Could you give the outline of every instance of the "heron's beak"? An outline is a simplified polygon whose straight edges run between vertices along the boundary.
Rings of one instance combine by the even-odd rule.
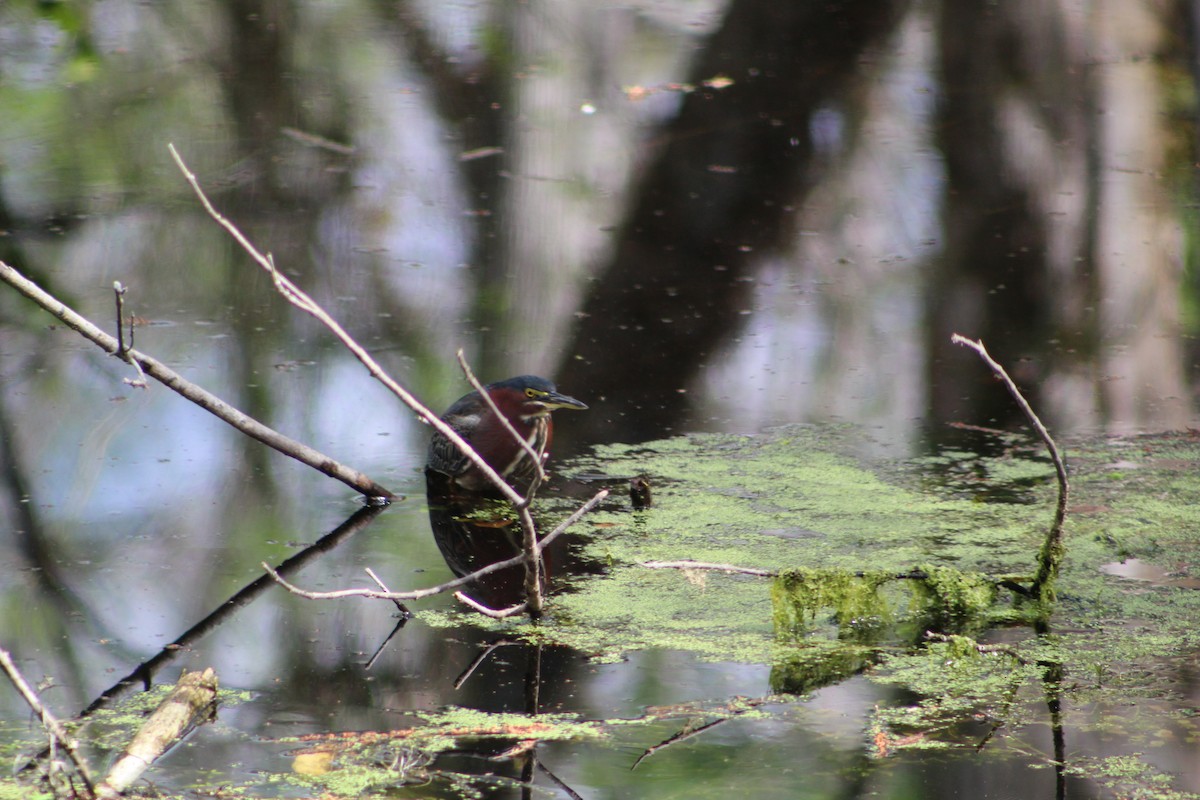
[[[550,392],[545,397],[540,398],[540,402],[548,409],[552,410],[563,409],[587,410],[588,406],[582,402],[569,396],[556,392]]]

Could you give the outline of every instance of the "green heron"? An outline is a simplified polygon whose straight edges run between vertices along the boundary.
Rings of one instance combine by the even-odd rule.
[[[489,384],[484,388],[502,414],[538,454],[545,454],[552,437],[551,411],[561,408],[583,410],[588,407],[578,400],[558,392],[551,381],[537,376],[525,375]],[[533,473],[533,462],[477,391],[457,399],[441,418],[471,445],[481,457],[509,482],[521,479]],[[492,484],[453,443],[435,431],[428,450],[426,469],[449,476],[456,484],[469,491],[487,490]]]

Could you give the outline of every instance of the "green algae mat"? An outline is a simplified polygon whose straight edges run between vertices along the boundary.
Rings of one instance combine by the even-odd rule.
[[[588,517],[593,531],[585,553],[608,568],[553,600],[550,620],[535,625],[498,624],[510,632],[579,649],[599,661],[616,661],[643,650],[685,651],[703,660],[771,665],[768,705],[787,697],[800,704],[812,692],[853,678],[895,688],[911,701],[876,708],[862,720],[863,746],[874,759],[911,751],[1022,748],[1029,728],[1052,728],[1054,747],[1030,765],[1084,778],[1117,796],[1177,798],[1199,796],[1176,790],[1149,750],[1166,743],[1199,753],[1196,700],[1188,694],[1200,632],[1200,582],[1189,574],[1200,554],[1200,441],[1191,433],[1071,443],[1065,448],[1072,482],[1061,574],[1042,599],[1025,596],[1054,517],[1057,488],[1053,465],[1034,442],[996,435],[989,456],[955,450],[903,463],[865,466],[846,454],[855,432],[794,426],[761,436],[697,435],[629,447],[606,447],[578,469],[647,477],[654,489],[654,505],[641,511],[615,507]],[[1063,731],[1116,741],[1104,754],[1068,754]],[[431,619],[436,624],[463,624],[464,614]]]
[[[757,785],[757,776],[696,778],[717,767],[700,755],[670,793],[637,783],[667,751],[707,753],[704,742],[738,731],[746,747],[771,752],[771,735],[815,714],[823,692],[845,684],[875,688],[876,701],[850,715],[853,759],[837,769],[868,775],[875,764],[943,759],[992,759],[1054,774],[1058,793],[1071,781],[1084,781],[1097,796],[1192,799],[1176,768],[1200,752],[1195,676],[1200,623],[1200,480],[1200,440],[1191,433],[1064,443],[1073,489],[1064,530],[1066,553],[1058,579],[1040,598],[1025,594],[1054,516],[1057,487],[1051,463],[1032,442],[995,434],[982,454],[966,449],[900,462],[866,463],[852,455],[858,431],[791,426],[759,436],[697,435],[628,447],[606,447],[565,469],[618,487],[633,474],[647,477],[654,503],[637,511],[617,495],[585,520],[577,557],[595,568],[552,597],[542,621],[492,620],[466,610],[420,610],[414,623],[447,633],[481,629],[530,648],[568,648],[601,671],[665,659],[762,674],[758,695],[719,695],[709,686],[682,700],[619,714],[565,707],[542,713],[491,713],[465,707],[409,710],[411,724],[392,730],[325,733],[274,740],[282,766],[246,779],[217,774],[203,791],[214,796],[392,797],[485,796],[499,780],[448,762],[448,756],[486,741],[493,759],[526,765],[505,786],[515,793],[535,784],[537,753],[555,747],[577,763],[620,763],[587,785],[609,787],[600,796],[720,796]],[[814,784],[778,783],[779,796],[832,797]],[[555,778],[542,778],[545,796],[588,797]],[[539,509],[547,524],[569,512],[565,502],[547,497]],[[0,798],[24,796],[25,788],[0,781]],[[878,796],[915,796],[899,788]]]

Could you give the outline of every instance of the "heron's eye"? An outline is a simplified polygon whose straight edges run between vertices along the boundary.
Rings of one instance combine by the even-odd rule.
[[[526,396],[531,399],[539,398],[540,392],[533,388],[527,388],[525,391]]]

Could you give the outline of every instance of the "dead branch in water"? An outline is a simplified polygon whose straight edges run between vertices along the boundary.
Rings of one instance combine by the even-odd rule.
[[[265,562],[261,565],[273,579],[290,592],[307,599],[322,600],[358,597],[399,601],[420,599],[457,589],[491,573],[527,562],[528,554],[524,552],[516,556],[487,566],[466,575],[433,587],[403,592],[383,591],[361,588],[319,592],[304,590],[288,582]],[[609,495],[608,489],[599,492],[539,541],[535,542],[535,548],[539,553]]]
[[[218,683],[216,674],[211,667],[201,672],[184,672],[174,688],[144,722],[102,783],[97,788],[97,796],[103,800],[116,800],[161,756],[196,726],[208,720],[216,706]]]
[[[0,667],[14,687],[38,717],[51,742],[51,756],[54,749],[59,748],[66,752],[84,786],[84,798],[95,798],[95,786],[87,764],[77,750],[77,745],[53,714],[42,704],[37,694],[30,686],[18,669],[7,651],[0,647]]]
[[[1006,387],[1026,417],[1045,445],[1056,470],[1058,485],[1058,497],[1055,518],[1040,551],[1038,571],[1028,592],[1032,596],[1039,599],[1048,599],[1046,595],[1052,591],[1053,583],[1058,574],[1065,551],[1063,532],[1069,496],[1069,481],[1065,463],[1053,439],[1037,415],[1002,366],[991,357],[981,341],[971,340],[956,333],[951,338],[952,343],[962,345],[974,350]]]
[[[691,561],[686,559],[678,561],[651,561],[641,562],[641,566],[652,569],[675,569],[682,570],[715,571],[736,574],[744,574],[759,577],[776,577],[780,571],[767,569],[740,566],[729,564]]]
[[[261,423],[199,386],[189,381],[161,362],[128,346],[108,334],[48,293],[8,264],[0,261],[0,279],[65,324],[112,355],[123,355],[123,360],[136,365],[138,369],[243,433],[288,456],[348,485],[368,497],[386,499],[393,497],[391,492],[364,474],[345,466],[310,447],[288,437]]]

